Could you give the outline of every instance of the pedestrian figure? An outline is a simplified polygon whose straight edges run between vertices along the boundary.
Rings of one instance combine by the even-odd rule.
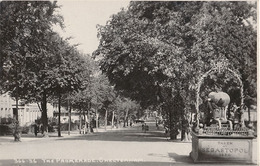
[[[142,126],[142,130],[146,132],[147,130],[148,132],[148,128],[149,128],[146,124],[145,122]]]
[[[165,126],[165,136],[168,142],[169,132],[169,128]]]
[[[40,124],[39,129],[40,129],[42,134],[44,133],[44,128],[42,124]]]
[[[38,125],[36,123],[34,126],[34,131],[35,137],[37,137],[38,129]]]
[[[157,130],[159,130],[159,126],[157,122],[156,125]]]

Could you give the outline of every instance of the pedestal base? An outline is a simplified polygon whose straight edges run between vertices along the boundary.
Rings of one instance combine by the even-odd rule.
[[[252,163],[252,143],[253,137],[233,136],[211,136],[199,135],[195,133],[192,132],[192,151],[190,155],[194,162],[227,162]]]

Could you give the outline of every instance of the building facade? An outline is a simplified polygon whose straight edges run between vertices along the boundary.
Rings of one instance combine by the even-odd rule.
[[[14,104],[12,99],[11,98],[8,94],[2,94],[4,95],[0,95],[0,117],[3,118],[13,118],[13,113],[12,104]]]
[[[35,122],[36,119],[40,119],[41,115],[41,112],[37,104],[38,103],[35,103],[25,104],[20,101],[18,103],[18,111],[16,111],[16,103],[14,99],[12,99],[7,93],[5,94],[0,95],[0,119],[3,118],[14,118],[15,115],[19,116],[18,117],[19,122],[21,126],[28,125],[29,125]],[[52,105],[51,104],[47,104],[47,113],[48,117],[53,117],[53,113],[54,109]]]

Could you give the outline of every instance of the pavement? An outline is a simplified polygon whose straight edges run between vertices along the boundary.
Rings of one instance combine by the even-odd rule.
[[[70,137],[74,137],[82,135],[82,134],[79,133],[79,130],[75,130],[77,131],[70,131],[70,134],[68,134],[68,131],[61,131],[61,137],[58,137],[58,133],[56,132],[49,132],[48,135],[50,137],[44,138],[43,135],[40,133],[38,133],[36,137],[34,134],[35,133],[22,134],[21,138],[21,142],[39,141],[47,140],[47,141],[59,139],[62,139]],[[0,136],[0,145],[3,145],[17,143],[15,142],[14,141],[14,137],[10,135],[6,135],[4,136]],[[111,127],[112,126],[108,126],[107,130],[105,130],[104,127],[98,129],[98,133],[108,132],[107,131],[108,130],[111,130]],[[112,130],[116,130],[114,129],[112,129]]]
[[[120,128],[116,129],[116,128],[111,129],[109,125],[106,130],[102,127],[92,134],[81,134],[77,131],[72,131],[70,135],[66,132],[62,132],[62,137],[57,137],[57,133],[49,133],[49,138],[44,138],[39,135],[36,138],[33,134],[23,135],[22,136],[21,142],[14,142],[12,136],[0,136],[0,165],[72,165],[87,165],[96,166],[103,165],[110,166],[124,165],[122,166],[143,165],[155,166],[196,165],[233,165],[230,163],[218,163],[194,164],[189,155],[191,151],[191,142],[181,142],[180,140],[170,141],[166,138],[162,126],[158,131],[156,128],[154,122],[151,121],[146,123],[149,127],[149,131],[143,132],[141,128],[141,124],[136,124],[132,127]],[[254,140],[253,147],[253,160],[256,166],[256,140]],[[242,165],[244,164],[232,164],[234,165]]]

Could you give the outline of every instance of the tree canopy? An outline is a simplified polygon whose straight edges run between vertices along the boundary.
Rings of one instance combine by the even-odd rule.
[[[143,107],[147,107],[151,105],[170,105],[166,103],[171,101],[166,96],[174,98],[176,96],[186,99],[184,103],[184,107],[191,111],[195,108],[197,83],[204,73],[211,69],[219,62],[225,62],[225,65],[240,75],[242,79],[245,94],[245,98],[256,99],[256,29],[254,25],[256,17],[256,4],[245,2],[216,2],[210,1],[206,2],[196,1],[192,2],[184,1],[158,2],[144,1],[135,1],[130,3],[127,9],[123,9],[118,13],[113,15],[105,26],[99,26],[98,31],[100,42],[98,49],[93,54],[100,59],[100,64],[102,71],[106,74],[117,90],[122,90],[130,97],[140,102]],[[235,77],[228,73],[211,76],[205,80],[200,97],[205,98],[208,94],[202,91],[215,91],[217,86],[222,91],[227,91],[232,97],[236,98],[239,92],[238,84]],[[177,109],[174,113],[178,114]]]
[[[0,2],[1,9],[0,18],[1,16],[0,27],[1,48],[0,52],[1,56],[0,62],[1,76],[1,91],[8,91],[12,96],[20,99],[24,99],[28,102],[41,102],[42,120],[45,130],[47,126],[47,108],[46,106],[48,97],[58,96],[82,89],[85,78],[84,72],[88,71],[89,65],[82,54],[78,52],[76,46],[71,46],[68,41],[68,39],[64,39],[52,29],[53,24],[58,24],[63,28],[63,18],[56,12],[59,7],[56,2],[44,1],[40,2],[28,1],[15,2],[7,1]]]
[[[158,87],[170,87],[176,89],[183,89],[186,91],[194,89],[198,80],[203,73],[212,68],[215,63],[223,59],[228,63],[228,66],[236,71],[241,75],[245,85],[244,87],[248,90],[256,85],[256,31],[249,20],[255,17],[255,4],[251,4],[246,2],[181,2],[131,2],[128,8],[112,16],[112,17],[105,26],[99,26],[99,32],[100,44],[98,49],[96,50],[95,55],[101,57],[101,69],[108,77],[111,82],[115,84],[115,88],[126,91],[131,97],[140,101],[145,105],[149,105],[156,102],[158,91]]]

